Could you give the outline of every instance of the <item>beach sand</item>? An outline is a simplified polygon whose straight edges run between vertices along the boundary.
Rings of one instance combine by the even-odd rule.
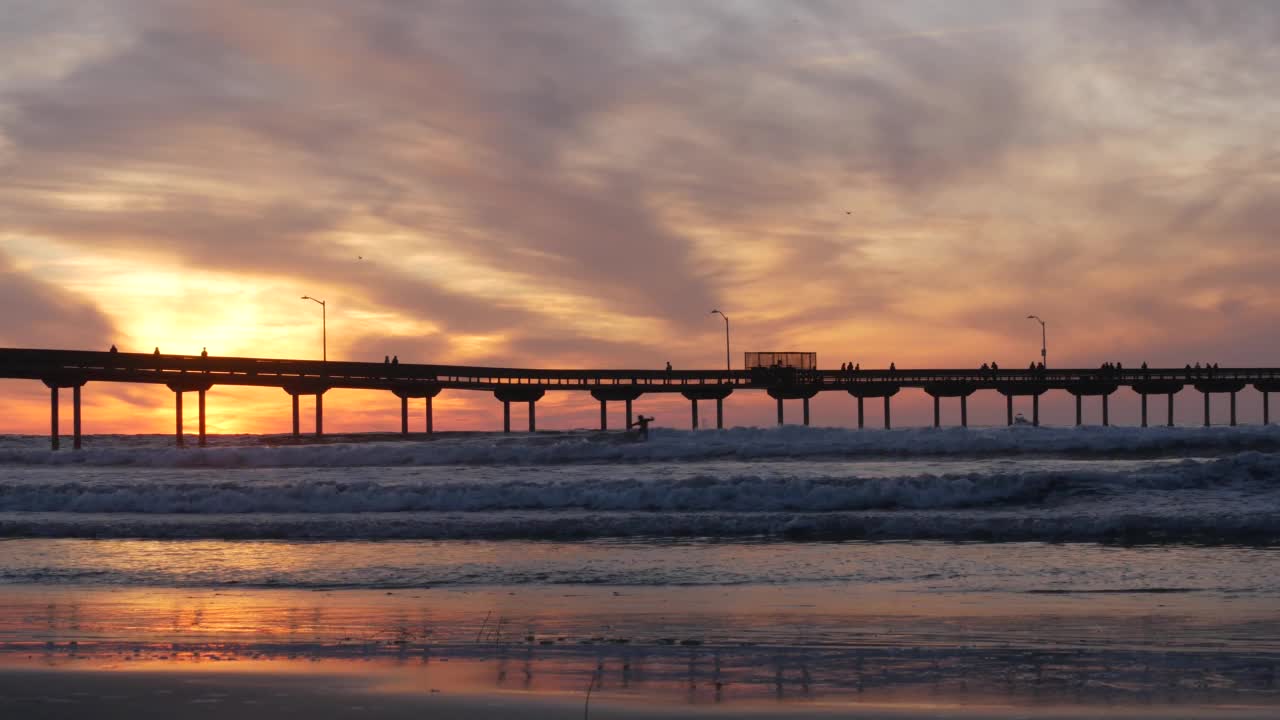
[[[1155,706],[962,703],[926,698],[906,698],[890,703],[843,701],[760,701],[722,705],[673,702],[671,698],[594,696],[588,705],[585,694],[482,691],[464,686],[408,689],[398,685],[382,685],[386,675],[359,668],[317,670],[299,662],[295,668],[274,667],[271,671],[187,669],[137,671],[102,668],[96,670],[32,668],[0,670],[0,715],[14,718],[131,720],[234,717],[238,720],[264,720],[291,717],[325,720],[329,718],[446,719],[519,717],[523,720],[575,718],[674,718],[746,717],[767,720],[808,716],[813,717],[910,720],[928,718],[1035,718],[1043,720],[1078,718],[1213,718],[1250,720],[1276,717],[1273,708],[1205,705]]]

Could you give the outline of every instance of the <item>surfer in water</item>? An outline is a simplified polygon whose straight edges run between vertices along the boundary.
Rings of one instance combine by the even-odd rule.
[[[628,424],[628,431],[632,427],[638,427],[639,440],[647,440],[649,423],[654,421],[656,417],[647,417],[640,413],[636,421]]]

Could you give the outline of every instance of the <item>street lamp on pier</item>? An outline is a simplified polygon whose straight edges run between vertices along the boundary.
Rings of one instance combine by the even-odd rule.
[[[327,310],[325,301],[309,296],[302,296],[301,299],[306,300],[310,300],[319,304],[322,308],[322,360],[327,363]]]
[[[1041,352],[1042,362],[1047,368],[1047,350],[1045,321],[1036,315],[1028,315],[1026,319],[1033,319],[1040,323],[1042,331],[1042,348]]]
[[[732,372],[732,367],[730,357],[730,346],[729,323],[728,317],[723,313],[717,309],[715,309],[709,314],[719,314],[724,319],[725,325],[726,351],[726,368],[727,372]]]

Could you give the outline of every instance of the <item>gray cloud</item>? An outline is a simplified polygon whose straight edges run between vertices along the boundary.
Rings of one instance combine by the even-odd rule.
[[[109,320],[90,303],[59,288],[54,282],[34,277],[17,269],[6,255],[0,251],[0,305],[4,310],[0,315],[0,346],[83,349],[87,347],[105,349],[116,333]]]

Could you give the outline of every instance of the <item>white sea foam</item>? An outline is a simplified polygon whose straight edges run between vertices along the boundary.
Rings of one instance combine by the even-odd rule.
[[[0,536],[75,536],[351,538],[512,538],[671,536],[780,536],[978,539],[1186,539],[1270,541],[1280,532],[1280,454],[1245,452],[1214,459],[1162,461],[1023,463],[1032,469],[1009,471],[1005,460],[969,464],[986,470],[951,473],[858,473],[860,462],[830,463],[775,461],[758,463],[706,462],[685,470],[682,464],[594,465],[515,468],[424,468],[179,470],[82,470],[75,480],[61,477],[73,469],[39,469],[0,480]]]
[[[10,438],[0,445],[0,465],[72,465],[193,468],[276,467],[356,467],[458,465],[536,465],[599,462],[633,463],[725,459],[915,456],[981,456],[1034,454],[1138,456],[1188,452],[1225,453],[1247,450],[1280,450],[1280,426],[1193,428],[1031,428],[857,430],[787,426],[780,428],[746,428],[698,432],[658,429],[649,442],[633,442],[625,435],[585,432],[526,435],[443,435],[428,441],[366,442],[334,442],[321,444],[264,446],[249,438],[234,446],[180,449],[160,446],[164,438],[153,436],[143,439],[120,437],[91,439],[88,448],[79,452],[50,452],[39,438]]]

